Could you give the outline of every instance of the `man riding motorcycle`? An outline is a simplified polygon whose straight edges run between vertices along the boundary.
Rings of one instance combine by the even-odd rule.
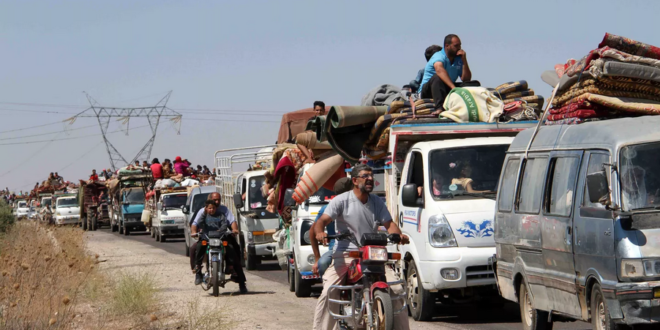
[[[329,203],[324,213],[314,226],[317,241],[312,240],[312,247],[316,261],[321,258],[317,243],[325,240],[324,228],[335,219],[337,231],[342,234],[349,232],[360,238],[364,233],[377,233],[378,227],[382,225],[386,228],[389,234],[401,234],[401,244],[406,244],[410,241],[406,235],[402,235],[400,230],[392,218],[383,201],[376,195],[370,194],[374,186],[373,170],[367,165],[358,164],[351,170],[351,178],[353,185],[353,189],[337,196]],[[343,240],[335,243],[332,263],[323,276],[323,290],[318,300],[315,312],[313,330],[326,330],[335,328],[336,322],[328,311],[328,304],[327,297],[330,285],[341,285],[346,277],[348,268],[352,260],[348,255],[347,250],[356,248],[353,243]],[[394,329],[401,330],[408,330],[409,326],[407,313],[403,312],[396,315],[394,319]],[[386,266],[386,273],[387,281],[391,282],[399,280],[392,266]],[[404,294],[402,285],[394,285],[391,290],[396,294]],[[400,310],[403,306],[403,302],[396,299],[393,303],[393,310]],[[339,296],[331,296],[330,299],[339,299]],[[337,314],[339,310],[332,310]]]
[[[241,293],[247,293],[246,280],[241,264],[240,253],[235,237],[239,233],[238,226],[232,213],[228,208],[220,204],[220,195],[217,193],[212,193],[217,195],[217,201],[212,195],[207,201],[204,210],[198,213],[191,227],[191,236],[198,236],[198,230],[206,234],[211,231],[215,231],[231,227],[232,235],[226,237],[228,244],[226,255],[231,261],[231,265],[235,274]],[[205,246],[197,242],[194,256],[190,257],[195,259],[195,266],[194,272],[196,276],[195,283],[197,285],[201,284],[203,280],[202,269],[202,264],[206,255]]]

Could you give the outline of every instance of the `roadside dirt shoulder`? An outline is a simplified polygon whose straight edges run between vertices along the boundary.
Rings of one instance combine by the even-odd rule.
[[[168,311],[162,315],[158,315],[158,319],[166,324],[185,317],[188,304],[197,302],[200,311],[218,309],[224,312],[218,316],[224,318],[230,329],[310,329],[312,324],[314,307],[316,303],[316,298],[298,299],[284,285],[247,273],[248,286],[250,293],[246,295],[238,295],[238,285],[234,283],[227,284],[226,288],[221,290],[221,296],[216,298],[193,283],[194,278],[191,273],[188,258],[170,253],[143,243],[125,239],[112,233],[98,231],[87,233],[87,248],[91,254],[99,254],[101,260],[107,260],[100,264],[100,270],[107,273],[110,278],[118,272],[150,273],[155,276],[160,288],[160,311]]]

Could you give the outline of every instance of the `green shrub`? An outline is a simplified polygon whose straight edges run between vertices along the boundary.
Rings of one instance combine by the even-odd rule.
[[[4,233],[5,232],[14,224],[15,220],[15,218],[9,206],[4,200],[0,200],[0,233]]]

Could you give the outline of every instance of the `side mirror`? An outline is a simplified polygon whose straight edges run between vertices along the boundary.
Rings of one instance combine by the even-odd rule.
[[[422,199],[418,197],[417,184],[405,184],[402,189],[402,202],[403,206],[408,207],[422,207],[423,205]]]
[[[295,190],[291,188],[290,188],[285,191],[284,202],[284,206],[295,207],[296,205],[296,201],[293,199],[293,195]]]
[[[163,207],[162,202],[158,202],[157,204],[157,208],[158,210],[162,210]]]
[[[233,200],[235,208],[238,210],[242,209],[244,207],[244,203],[242,199],[242,194],[237,193],[233,195]]]
[[[181,208],[183,213],[185,214],[189,214],[189,207],[187,205],[183,205]]]
[[[588,191],[589,199],[591,203],[600,203],[604,205],[610,205],[609,196],[609,186],[606,175],[604,171],[592,173],[587,175],[587,187]]]

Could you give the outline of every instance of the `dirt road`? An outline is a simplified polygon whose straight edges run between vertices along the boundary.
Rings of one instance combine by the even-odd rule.
[[[250,294],[246,295],[237,295],[238,287],[235,283],[229,283],[225,289],[221,289],[221,297],[215,298],[193,284],[193,277],[190,271],[189,260],[184,254],[184,241],[161,243],[156,242],[147,235],[135,234],[125,237],[102,230],[88,233],[88,249],[93,253],[98,253],[106,262],[102,263],[102,268],[108,271],[147,272],[155,275],[161,286],[163,310],[169,310],[171,314],[159,316],[160,320],[174,319],[184,314],[188,302],[198,302],[201,308],[220,308],[231,329],[311,329],[316,298],[297,298],[288,289],[286,282],[286,273],[271,265],[265,264],[257,271],[246,272]],[[454,329],[499,329],[514,330],[521,329],[517,305],[511,304],[501,308],[486,309],[482,307],[468,306],[453,307],[439,309],[433,322],[416,322],[411,319],[411,329],[431,329],[435,330]],[[590,325],[580,322],[555,324],[554,329],[591,329]]]

